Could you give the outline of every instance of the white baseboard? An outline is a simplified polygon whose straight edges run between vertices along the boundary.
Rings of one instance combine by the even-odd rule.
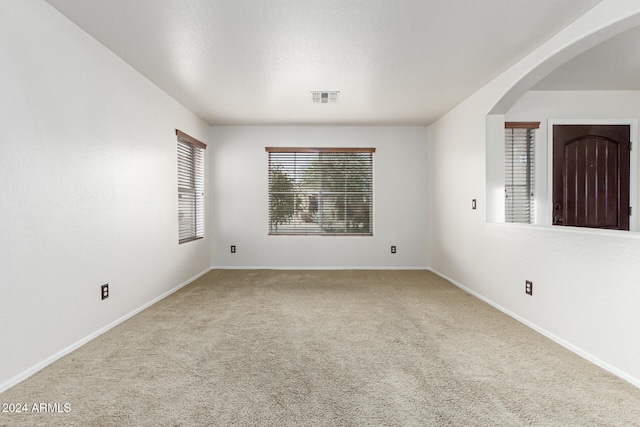
[[[167,297],[210,271],[211,267],[148,302],[129,313],[110,323],[84,338],[74,343],[33,366],[5,382],[0,384],[0,394],[29,377],[59,359],[111,329],[156,303]]]
[[[0,385],[0,393],[4,392],[62,357],[68,354],[90,341],[172,294],[207,273],[213,269],[237,269],[256,270],[261,269],[284,270],[428,270],[450,282],[456,286],[538,332],[548,338],[587,360],[621,378],[640,389],[640,380],[631,376],[533,323],[521,317],[441,273],[433,269],[422,266],[416,267],[319,267],[315,266],[305,267],[280,267],[230,266],[213,266],[200,273],[143,305],[84,338],[67,347],[5,382]]]
[[[640,379],[633,377],[576,346],[541,327],[523,318],[494,302],[432,268],[428,268],[428,270],[450,282],[456,286],[511,317],[527,326],[583,358],[613,374],[628,382],[636,387],[640,388]]]
[[[299,270],[337,270],[335,271],[344,270],[421,270],[425,271],[430,269],[424,266],[407,267],[389,266],[310,266],[212,266],[211,269],[230,270]]]

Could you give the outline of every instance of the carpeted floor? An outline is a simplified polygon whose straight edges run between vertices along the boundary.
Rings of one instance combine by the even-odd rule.
[[[640,390],[586,361],[427,271],[254,271],[214,270],[176,293],[101,336],[0,395],[0,403],[27,403],[28,413],[0,413],[0,426],[197,426],[201,425],[328,426],[394,425],[405,426],[640,426]],[[58,403],[55,414],[33,412],[33,403]]]

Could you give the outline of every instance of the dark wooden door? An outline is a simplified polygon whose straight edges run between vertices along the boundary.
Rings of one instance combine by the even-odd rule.
[[[630,138],[630,125],[553,125],[553,224],[558,225],[612,229],[629,230]]]

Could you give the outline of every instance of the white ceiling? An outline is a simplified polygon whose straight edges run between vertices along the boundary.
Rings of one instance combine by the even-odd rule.
[[[198,116],[212,124],[429,124],[530,52],[601,0],[192,0],[46,0],[53,6]],[[310,91],[340,90],[340,101],[336,104],[312,104]]]

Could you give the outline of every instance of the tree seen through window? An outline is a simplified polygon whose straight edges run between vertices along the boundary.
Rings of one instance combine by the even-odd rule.
[[[269,153],[269,234],[338,235],[372,235],[372,159],[373,149],[348,149],[344,152],[339,149],[323,149],[319,151],[288,149],[266,149]]]

